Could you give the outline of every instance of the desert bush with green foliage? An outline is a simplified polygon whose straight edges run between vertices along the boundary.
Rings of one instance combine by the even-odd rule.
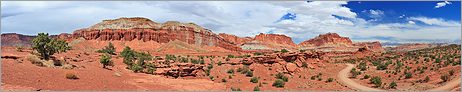
[[[113,62],[111,60],[111,56],[108,54],[103,54],[100,59],[100,62],[103,66],[103,68],[108,68],[105,66],[114,66]]]
[[[32,49],[38,52],[38,53],[41,57],[42,58],[46,60],[49,60],[52,55],[56,53],[65,52],[71,48],[65,41],[57,39],[51,38],[50,38],[48,33],[39,33],[37,37],[33,39],[32,40]]]
[[[102,49],[101,50],[97,50],[98,53],[105,53],[113,55],[115,55],[115,48],[111,42],[109,42],[107,46],[106,46]]]
[[[279,79],[275,80],[275,82],[271,85],[278,88],[283,88],[285,84],[284,80],[280,79]]]

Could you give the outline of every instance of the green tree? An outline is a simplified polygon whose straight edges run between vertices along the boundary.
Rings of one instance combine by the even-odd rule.
[[[37,37],[32,40],[32,48],[38,52],[39,55],[40,53],[41,58],[44,58],[45,60],[49,60],[52,55],[56,53],[64,52],[70,49],[70,48],[66,42],[65,41],[52,38],[47,37],[49,36],[48,33],[39,33]]]
[[[115,55],[115,48],[111,42],[109,42],[107,46],[106,45],[103,49],[96,51],[99,53],[106,53],[110,54]]]
[[[133,61],[135,60],[135,52],[133,50],[132,51],[130,47],[126,46],[121,53],[121,55],[124,59],[123,60],[124,63],[128,65],[128,67],[132,67],[130,66],[133,65]]]
[[[100,62],[103,66],[103,68],[106,68],[106,66],[113,66],[113,62],[109,59],[111,59],[111,56],[107,54],[103,54],[101,58],[100,57]]]

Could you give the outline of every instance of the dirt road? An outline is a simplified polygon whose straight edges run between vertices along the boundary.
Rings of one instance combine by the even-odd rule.
[[[461,80],[461,78],[458,78],[453,80],[449,82],[448,82],[444,85],[440,87],[434,88],[426,91],[449,91],[455,88],[460,86]]]
[[[372,88],[365,86],[362,85],[350,79],[349,78],[349,72],[353,69],[355,65],[351,64],[346,64],[347,66],[346,68],[340,71],[338,75],[339,81],[343,83],[345,85],[353,89],[359,90],[362,91],[386,91],[381,89]],[[451,81],[446,83],[446,84],[440,87],[434,88],[426,91],[449,91],[455,88],[456,87],[460,86],[461,80],[461,78],[457,78],[457,79]]]
[[[349,78],[349,73],[354,67],[354,65],[352,64],[346,64],[347,66],[346,68],[340,71],[338,75],[339,81],[343,83],[345,85],[353,89],[363,91],[386,91],[384,90],[373,88],[369,88],[371,87],[364,86],[350,79]]]

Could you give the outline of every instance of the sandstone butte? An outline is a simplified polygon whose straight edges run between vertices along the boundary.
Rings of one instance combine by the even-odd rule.
[[[150,41],[154,41],[160,43],[169,43],[167,42],[178,40],[189,44],[193,44],[199,46],[215,46],[223,48],[228,50],[235,51],[241,51],[241,49],[236,45],[220,37],[209,30],[197,25],[193,23],[182,23],[175,21],[168,21],[164,23],[157,23],[150,20],[146,18],[135,17],[133,18],[122,18],[111,20],[105,20],[90,27],[81,29],[75,31],[71,34],[61,34],[57,37],[61,37],[61,39],[74,39],[82,37],[87,40],[93,40],[110,41],[117,40],[130,41],[135,40]]]
[[[377,52],[384,51],[379,41],[371,42],[360,42],[354,43],[347,37],[342,37],[335,33],[331,33],[321,34],[315,38],[304,41],[299,44],[295,44],[290,37],[280,34],[265,34],[261,33],[253,37],[239,37],[234,35],[222,33],[217,35],[210,30],[202,27],[193,23],[181,23],[177,21],[168,21],[164,23],[157,23],[149,19],[139,17],[127,18],[123,17],[118,19],[104,20],[101,22],[87,28],[79,29],[75,31],[71,34],[65,33],[58,35],[53,35],[52,37],[68,40],[68,41],[79,38],[83,38],[87,40],[114,41],[118,40],[125,41],[139,40],[142,41],[154,41],[160,43],[166,43],[177,40],[190,44],[200,46],[214,46],[223,48],[232,51],[253,50],[275,50],[286,49],[290,50],[311,49],[321,49],[325,48],[348,49],[355,51],[361,48]],[[9,38],[1,40],[6,46],[8,42],[14,43],[20,43],[27,44],[34,37],[15,34],[2,34],[2,38]]]

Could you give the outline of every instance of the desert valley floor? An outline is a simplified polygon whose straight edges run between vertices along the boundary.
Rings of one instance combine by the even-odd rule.
[[[122,18],[111,20],[106,20],[87,28],[77,30],[70,34],[53,35],[49,38],[65,40],[72,48],[68,51],[54,54],[51,60],[42,60],[30,46],[30,41],[36,37],[17,34],[2,34],[1,59],[1,86],[2,90],[109,90],[113,91],[124,90],[158,90],[181,91],[232,91],[299,90],[334,91],[423,91],[427,90],[440,91],[460,91],[461,63],[460,44],[429,44],[423,43],[405,44],[394,47],[382,47],[380,42],[353,42],[347,37],[343,37],[335,33],[321,34],[313,39],[309,39],[298,44],[293,43],[290,37],[277,34],[260,34],[253,37],[240,37],[229,34],[216,34],[193,23],[182,23],[174,21],[163,23],[157,23],[145,18]],[[110,55],[114,66],[103,67],[100,61],[104,53],[98,51],[109,46],[110,43],[115,49],[115,53]],[[128,62],[125,51],[132,51],[136,57],[132,62]],[[140,60],[146,56],[150,58]]]

